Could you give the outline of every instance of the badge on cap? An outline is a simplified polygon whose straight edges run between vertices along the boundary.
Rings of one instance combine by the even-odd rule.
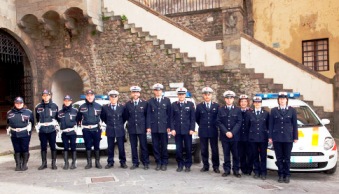
[[[23,102],[23,98],[19,97],[16,97],[14,101],[14,103],[23,103],[24,101]]]
[[[119,92],[115,90],[110,90],[112,91],[108,92],[108,95],[111,96],[118,96],[119,94]]]
[[[228,97],[235,97],[235,93],[232,91],[228,90],[229,91],[225,91],[223,94],[223,95],[225,98]]]
[[[45,94],[51,95],[51,92],[49,90],[45,89],[44,89],[42,93],[42,95]]]
[[[279,92],[278,94],[278,98],[288,98],[288,93],[286,92]]]
[[[262,98],[259,96],[254,96],[253,98],[253,102],[262,102]]]
[[[208,87],[204,87],[202,90],[202,93],[213,93],[214,92],[212,88]]]
[[[177,94],[186,94],[187,90],[186,88],[182,87],[176,89]]]
[[[95,94],[95,92],[91,89],[87,90],[86,89],[85,94]]]
[[[152,86],[153,90],[162,90],[164,88],[162,84],[158,83],[157,83]]]
[[[239,96],[239,99],[248,99],[249,97],[247,95],[243,94]]]
[[[64,100],[68,100],[72,101],[72,100],[71,96],[67,95],[64,97]]]
[[[138,86],[132,86],[131,88],[130,86],[130,91],[133,92],[140,92],[141,90],[142,89]]]

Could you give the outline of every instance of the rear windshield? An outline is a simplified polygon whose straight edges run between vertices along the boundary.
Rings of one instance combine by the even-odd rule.
[[[305,127],[320,126],[322,125],[320,121],[319,121],[315,115],[310,109],[309,107],[305,106],[300,106],[296,107],[292,107],[296,109],[297,113],[297,123],[299,128]],[[270,108],[266,107],[264,107],[264,109],[270,112]]]

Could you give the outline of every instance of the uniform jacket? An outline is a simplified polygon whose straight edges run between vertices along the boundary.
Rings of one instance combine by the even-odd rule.
[[[146,132],[146,124],[147,108],[148,104],[147,101],[141,99],[140,98],[137,106],[134,106],[134,101],[132,100],[127,102],[125,106],[126,106],[125,110],[128,121],[128,132],[131,134],[145,134]]]
[[[269,138],[272,138],[273,142],[293,142],[293,141],[298,139],[298,135],[297,116],[295,108],[289,107],[286,109],[284,114],[283,111],[278,107],[276,107],[271,110],[271,113],[269,127]]]
[[[177,134],[188,135],[190,130],[195,131],[195,111],[194,104],[189,101],[185,101],[180,107],[180,103],[181,102],[177,101],[172,103],[171,112],[171,130],[175,130]]]
[[[68,106],[63,105],[62,109],[58,112],[58,117],[57,117],[60,127],[61,130],[67,129],[68,128],[72,128],[77,124],[76,119],[78,111],[78,110],[72,107],[72,105]],[[68,135],[75,135],[76,133],[75,131],[71,131],[69,132],[63,132],[66,133]]]
[[[218,131],[216,122],[217,118],[218,111],[219,107],[219,104],[214,102],[211,102],[210,109],[207,109],[205,102],[203,102],[197,105],[195,117],[196,117],[196,122],[199,126],[199,131],[198,129],[199,137],[218,137]]]
[[[219,108],[217,118],[217,124],[220,130],[220,140],[223,141],[239,141],[239,133],[242,122],[242,116],[240,108],[232,106],[231,110],[228,110],[226,106],[224,106]],[[226,132],[232,132],[233,136],[231,139],[226,136]]]
[[[28,109],[24,108],[23,108],[19,110],[15,108],[14,108],[7,112],[7,124],[12,128],[23,128],[25,127],[31,122],[33,128],[34,124],[34,117],[32,111]],[[31,134],[27,131],[22,131],[18,132],[11,130],[10,132],[12,137],[26,137],[30,135]]]
[[[248,141],[251,142],[268,142],[269,124],[269,113],[266,111],[262,109],[261,110],[259,115],[256,115],[256,111],[254,110],[248,111],[246,115],[246,125],[248,129],[249,132],[248,137]]]
[[[127,118],[124,105],[119,103],[116,106],[116,110],[113,110],[111,107],[111,103],[103,106],[103,110],[101,116],[102,121],[106,123],[106,133],[107,137],[121,137],[125,136],[124,122],[125,123],[127,119]]]
[[[58,108],[58,106],[50,100],[49,103],[44,103],[44,101],[43,101],[35,107],[35,110],[37,122],[42,123],[48,123],[53,121],[54,120],[52,119],[57,120]],[[49,126],[43,126],[43,124],[40,128],[40,133],[50,133],[54,131],[55,131],[55,126],[51,125]]]
[[[170,99],[166,97],[162,97],[161,100],[160,104],[158,103],[156,98],[152,98],[148,101],[147,114],[146,128],[151,128],[151,132],[154,133],[167,133],[167,128],[171,128],[171,123],[170,125],[171,120],[170,115],[171,117],[171,104]]]
[[[86,99],[84,104],[82,104],[79,108],[77,115],[76,120],[78,124],[80,123],[83,125],[94,125],[99,124],[100,120],[100,116],[102,111],[102,106],[94,101],[91,103],[86,100],[88,99]],[[97,130],[96,128],[95,130]]]
[[[246,126],[246,122],[247,112],[251,111],[253,109],[247,108],[245,111],[241,110],[242,118],[242,122],[239,134],[239,141],[243,141],[246,142],[248,141],[248,137],[249,133],[248,135],[249,129],[248,131],[248,126]]]

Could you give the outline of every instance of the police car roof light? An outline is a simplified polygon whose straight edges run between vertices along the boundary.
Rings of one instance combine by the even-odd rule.
[[[108,95],[95,95],[95,99],[100,100],[109,100],[109,99]],[[87,99],[86,98],[86,95],[82,94],[84,95],[80,95],[80,99],[83,100]]]
[[[176,91],[166,91],[162,93],[162,96],[169,97],[177,97],[178,95]],[[191,98],[192,96],[191,92],[186,92],[186,98]]]
[[[254,96],[259,96],[263,99],[277,99],[279,95],[277,94],[279,93],[259,93]],[[300,96],[300,92],[291,92],[287,93],[288,98],[293,98],[293,99],[301,97]]]

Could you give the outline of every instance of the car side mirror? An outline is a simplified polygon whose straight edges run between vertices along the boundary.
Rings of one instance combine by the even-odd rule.
[[[328,119],[321,119],[321,123],[322,121],[323,125],[327,125],[330,124],[330,120]]]

